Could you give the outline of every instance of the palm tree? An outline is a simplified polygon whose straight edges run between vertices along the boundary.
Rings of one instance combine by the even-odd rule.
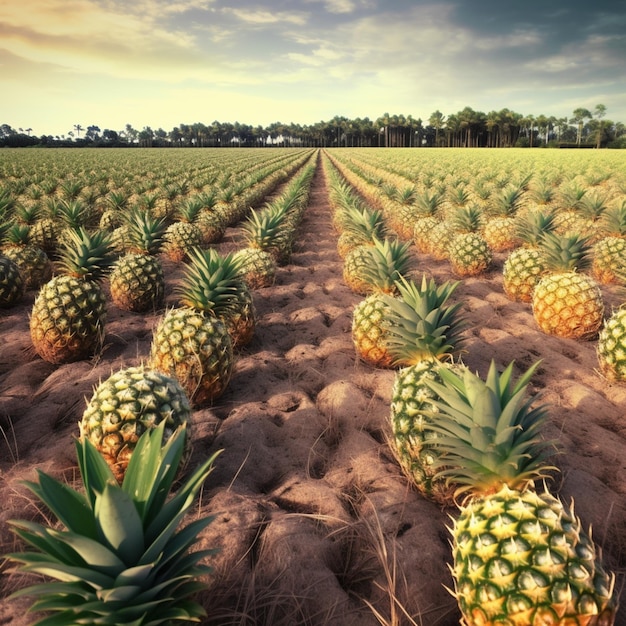
[[[570,120],[570,123],[574,123],[577,124],[577,135],[576,140],[577,146],[580,146],[582,137],[582,132],[585,119],[591,119],[593,114],[587,109],[581,107],[573,110],[573,116]]]
[[[602,119],[606,114],[607,109],[604,104],[598,104],[595,108],[593,113],[594,117],[598,120],[597,137],[596,148],[600,149],[604,128],[605,128],[603,124]]]
[[[438,110],[434,111],[429,118],[429,123],[435,130],[435,147],[439,147],[439,131],[443,128],[445,120],[445,116]]]
[[[80,132],[85,129],[79,124],[75,124],[73,127],[76,131],[77,132],[77,136],[80,137]]]

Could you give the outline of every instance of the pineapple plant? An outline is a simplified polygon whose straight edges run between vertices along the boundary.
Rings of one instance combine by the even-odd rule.
[[[450,304],[449,300],[459,283],[446,282],[438,286],[433,280],[426,281],[425,276],[419,289],[414,283],[403,281],[399,284],[400,298],[386,298],[390,309],[390,324],[387,340],[388,348],[398,369],[393,383],[390,417],[392,433],[390,446],[406,476],[424,496],[444,505],[452,502],[452,490],[440,475],[436,462],[439,457],[436,434],[429,428],[436,409],[431,401],[436,397],[424,381],[428,379],[440,380],[437,373],[439,366],[458,368],[452,359],[459,354],[463,341],[462,333],[465,327],[465,322],[460,313],[461,303]]]
[[[465,626],[483,626],[490,624],[612,626],[615,618],[616,604],[613,598],[614,576],[605,570],[598,551],[573,510],[543,487],[538,490],[534,484],[546,478],[554,468],[548,465],[552,444],[544,440],[540,430],[547,417],[547,407],[534,405],[534,398],[528,397],[527,388],[537,364],[533,365],[514,383],[512,362],[500,374],[493,361],[484,380],[464,366],[459,373],[441,366],[439,373],[442,382],[425,381],[439,399],[432,401],[438,410],[431,427],[438,435],[441,473],[451,485],[456,485],[456,496],[460,499],[459,512],[450,529],[453,561],[451,570],[454,581],[454,591]]]
[[[417,196],[415,203],[418,210],[413,223],[413,239],[419,251],[425,253],[429,252],[430,233],[437,224],[441,221],[440,214],[440,209],[444,201],[444,195],[436,192],[430,193],[426,191]]]
[[[9,258],[4,256],[0,255],[0,308],[9,308],[17,304],[24,294],[24,283],[17,264]]]
[[[31,596],[37,598],[30,611],[47,611],[52,614],[37,623],[63,625],[86,624],[129,624],[146,626],[187,621],[199,622],[206,612],[193,596],[204,587],[199,579],[211,573],[211,567],[200,562],[213,554],[214,550],[192,550],[202,532],[213,520],[212,516],[200,517],[180,528],[180,524],[189,512],[213,467],[217,453],[205,460],[172,492],[187,438],[186,426],[181,426],[165,441],[166,420],[156,427],[145,431],[137,442],[122,484],[118,484],[112,471],[88,438],[76,439],[75,446],[83,489],[79,491],[41,471],[36,482],[27,482],[26,487],[58,522],[48,525],[32,521],[12,519],[9,523],[15,533],[30,549],[5,555],[20,572],[45,576],[47,581],[18,590],[12,597]]]
[[[626,237],[605,236],[593,244],[591,254],[591,274],[600,284],[610,284],[618,281],[618,276],[626,267]]]
[[[470,276],[475,276],[486,271],[492,263],[493,257],[492,251],[485,237],[478,232],[467,232],[455,235],[449,243],[447,255],[448,259],[453,271],[459,276],[463,277]]]
[[[396,280],[410,272],[413,264],[413,258],[410,252],[412,241],[404,242],[394,239],[386,238],[382,240],[374,239],[371,244],[364,244],[353,249],[344,259],[343,274],[344,281],[355,294],[366,295],[373,292],[391,293],[396,291]]]
[[[129,461],[142,434],[165,421],[164,436],[167,441],[177,429],[187,422],[188,434],[190,429],[191,410],[187,396],[178,381],[160,372],[141,365],[122,369],[114,373],[96,387],[79,423],[81,439],[88,439],[107,462],[118,482],[122,484]]]
[[[179,285],[176,290],[180,303],[184,306],[211,314],[223,322],[232,340],[233,349],[240,348],[248,344],[253,338],[255,327],[255,310],[252,295],[241,275],[241,268],[233,253],[222,256],[214,249],[203,250],[196,248],[189,251],[189,262]]]
[[[484,236],[490,248],[495,252],[503,252],[514,248],[519,244],[516,235],[515,220],[524,196],[524,186],[512,185],[501,191],[500,195],[495,198],[492,208],[492,217],[486,222],[484,230]]]
[[[412,258],[408,255],[411,242],[386,241],[376,243],[375,247],[363,246],[367,253],[372,264],[363,268],[364,277],[373,292],[362,300],[354,309],[352,323],[352,337],[356,352],[364,361],[375,367],[384,368],[392,368],[392,358],[386,346],[386,332],[388,325],[389,304],[382,298],[386,294],[397,294],[397,281],[403,278],[405,273],[410,271]]]
[[[626,381],[626,309],[620,308],[615,311],[605,320],[599,333],[597,345],[597,354],[600,371],[608,380],[617,381]]]
[[[239,274],[249,289],[254,290],[272,286],[275,281],[277,269],[277,265],[274,257],[267,251],[252,247],[245,247],[235,252],[234,259],[240,267]]]
[[[153,333],[150,352],[149,366],[177,379],[189,398],[191,406],[199,407],[210,403],[222,395],[226,389],[231,378],[233,366],[233,350],[231,338],[223,322],[213,315],[191,308],[185,307],[171,309],[162,317]]]
[[[52,265],[48,256],[45,251],[30,243],[30,226],[16,222],[9,227],[5,234],[1,253],[15,262],[19,269],[24,285],[24,290],[37,289],[52,277]]]
[[[590,276],[578,271],[588,268],[590,261],[590,248],[587,238],[575,234],[561,235],[554,233],[544,233],[541,249],[544,255],[545,274],[537,284],[533,292],[532,305],[533,315],[539,327],[543,332],[565,338],[587,340],[596,337],[602,323],[604,314],[604,306],[602,294],[597,282]]]
[[[358,246],[373,244],[374,239],[383,239],[387,236],[388,232],[383,216],[382,212],[369,209],[365,207],[359,208],[352,206],[345,209],[342,213],[342,217],[340,226],[341,232],[337,244],[337,251],[344,260],[348,254]]]
[[[545,271],[544,256],[540,248],[543,235],[547,232],[554,232],[554,215],[537,210],[531,210],[518,220],[517,227],[517,235],[521,242],[521,246],[512,251],[505,260],[503,266],[503,288],[505,293],[510,300],[531,303],[534,289]]]
[[[189,250],[202,244],[203,236],[201,228],[197,225],[196,221],[202,208],[202,204],[197,202],[189,201],[182,204],[179,208],[177,214],[178,220],[170,224],[165,231],[164,236],[164,240],[163,251],[169,259],[176,263],[184,261],[187,257]]]
[[[112,268],[109,278],[112,301],[120,309],[137,312],[155,311],[163,307],[165,302],[165,279],[161,263],[157,255],[162,245],[166,224],[164,220],[152,217],[149,212],[136,208],[127,215],[126,223],[128,243],[126,248],[127,253],[116,261]]]
[[[92,355],[101,347],[104,338],[106,314],[106,298],[100,283],[113,261],[110,251],[110,241],[106,233],[99,231],[90,234],[82,228],[76,231],[68,230],[66,234],[67,243],[60,252],[59,268],[62,272],[43,285],[35,299],[30,319],[30,332],[33,345],[37,353],[45,360],[54,364],[76,361]]]

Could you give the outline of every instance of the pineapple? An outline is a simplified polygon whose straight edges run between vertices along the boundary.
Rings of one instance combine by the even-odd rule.
[[[485,238],[479,232],[468,232],[455,235],[449,244],[448,253],[448,259],[455,274],[462,277],[473,276],[483,273],[488,269],[492,262],[493,257],[492,252]]]
[[[353,311],[352,332],[352,338],[357,354],[367,363],[378,368],[393,368],[393,358],[386,345],[386,338],[389,326],[388,318],[390,313],[389,306],[380,293],[373,293],[360,302]]]
[[[603,375],[609,380],[622,381],[626,381],[626,308],[619,308],[610,315],[604,322],[599,334],[597,345],[597,353],[600,369]]]
[[[109,276],[111,296],[114,303],[120,309],[137,312],[155,311],[162,308],[165,302],[165,280],[161,263],[156,255],[160,249],[166,227],[164,220],[151,217],[150,213],[136,208],[127,216],[125,225],[127,229],[127,254],[116,261]]]
[[[203,193],[198,196],[198,201],[201,207],[195,222],[200,229],[202,237],[202,245],[206,246],[220,241],[226,232],[226,224],[222,215],[215,210],[216,198],[214,193]]]
[[[80,426],[80,439],[88,439],[102,455],[121,485],[131,456],[141,435],[147,430],[155,427],[164,420],[164,438],[169,439],[177,428],[191,420],[191,411],[188,398],[181,386],[176,380],[160,372],[142,366],[129,367],[116,372],[97,386],[83,414]]]
[[[190,259],[180,284],[176,289],[180,302],[184,306],[212,314],[223,322],[231,338],[234,349],[247,345],[253,338],[255,327],[255,310],[251,293],[241,276],[241,268],[233,252],[221,257],[215,249],[203,250],[196,248],[189,251]]]
[[[38,599],[30,609],[53,612],[39,624],[121,624],[150,626],[186,621],[199,622],[206,612],[193,596],[206,585],[199,580],[211,572],[211,568],[200,562],[212,554],[213,550],[192,550],[203,530],[213,521],[213,516],[196,518],[180,530],[178,525],[190,511],[206,479],[211,472],[217,454],[213,454],[173,491],[187,436],[185,425],[178,429],[165,441],[166,420],[148,430],[138,440],[122,484],[118,484],[108,465],[88,439],[77,439],[75,445],[84,491],[78,491],[39,470],[37,482],[27,482],[26,486],[49,511],[47,517],[57,518],[50,526],[24,520],[13,520],[9,523],[16,535],[30,547],[30,551],[17,552],[6,555],[22,572],[46,576],[45,582],[18,590],[12,597],[31,595]]]
[[[603,320],[604,308],[602,293],[596,281],[592,277],[575,271],[585,269],[589,264],[590,247],[586,238],[576,235],[558,235],[554,233],[546,233],[543,237],[542,251],[544,252],[546,273],[537,284],[534,290],[532,302],[533,315],[538,325],[543,332],[567,338],[586,340],[596,336]]]
[[[202,204],[198,202],[188,201],[178,209],[178,220],[169,225],[165,231],[163,250],[167,257],[175,263],[179,263],[187,259],[189,250],[201,245],[203,240],[203,233],[196,221],[202,209]]]
[[[363,278],[372,293],[359,303],[353,311],[352,336],[357,354],[365,361],[375,367],[386,368],[392,367],[392,359],[385,344],[385,336],[387,326],[388,305],[383,299],[383,294],[397,294],[397,281],[403,278],[405,273],[410,270],[412,260],[408,253],[411,242],[402,243],[398,241],[377,242],[374,246],[363,246],[355,250],[363,248],[371,264],[362,268]]]
[[[456,235],[450,222],[445,220],[434,225],[428,234],[428,240],[425,251],[429,254],[436,260],[442,261],[448,259],[450,247],[452,241]]]
[[[213,315],[200,310],[186,307],[169,310],[159,322],[153,333],[149,366],[177,379],[189,398],[192,405],[198,407],[212,402],[224,393],[231,378],[233,366],[233,350],[231,338],[223,322]]]
[[[542,238],[545,232],[554,232],[554,216],[537,210],[531,210],[518,220],[517,227],[517,233],[522,245],[511,252],[505,260],[503,267],[503,288],[505,293],[511,300],[530,303],[534,289],[545,271],[544,255],[540,248]]]
[[[355,294],[366,295],[373,292],[391,293],[396,291],[395,281],[408,274],[414,261],[410,253],[411,241],[403,243],[401,241],[386,238],[382,240],[374,239],[371,244],[364,244],[353,249],[344,259],[343,276],[344,281]]]
[[[0,255],[0,308],[9,308],[17,304],[24,294],[24,283],[17,264],[9,258]]]
[[[460,351],[465,323],[460,314],[461,303],[446,304],[459,283],[446,282],[438,287],[432,280],[428,282],[423,278],[421,287],[405,282],[400,283],[401,298],[386,298],[391,312],[387,343],[396,366],[400,366],[396,374],[392,391],[391,416],[392,437],[389,442],[403,471],[420,492],[425,496],[441,504],[449,504],[452,500],[452,490],[435,470],[439,455],[437,449],[437,435],[428,427],[433,419],[431,413],[436,410],[432,402],[435,396],[425,383],[426,379],[440,380],[437,373],[442,360],[445,366],[457,369],[457,365],[448,360]]]
[[[257,211],[251,210],[246,220],[241,226],[243,238],[248,247],[256,248],[269,253],[278,265],[285,265],[291,256],[292,240],[292,234],[287,224],[287,209],[282,205],[276,202]]]
[[[235,252],[234,259],[238,264],[240,268],[239,273],[249,289],[254,290],[266,287],[271,287],[275,281],[277,269],[277,265],[274,257],[267,251],[252,247],[246,247]]]
[[[345,259],[349,252],[362,245],[372,245],[375,239],[384,239],[388,232],[383,217],[382,212],[372,210],[365,208],[348,207],[343,212],[343,218],[341,221],[341,227],[342,231],[338,239],[337,249],[340,256]]]
[[[104,338],[106,314],[106,298],[99,282],[113,262],[108,235],[99,231],[89,234],[82,228],[77,231],[68,229],[66,233],[67,244],[61,252],[59,266],[63,273],[54,277],[40,289],[34,303],[30,320],[30,333],[35,350],[46,361],[57,364],[75,361],[91,356],[101,347]]]
[[[540,430],[547,417],[546,406],[533,406],[533,398],[526,398],[526,390],[537,363],[513,383],[513,362],[501,374],[492,361],[485,381],[465,367],[459,373],[443,367],[438,371],[443,383],[425,381],[439,399],[433,402],[438,410],[431,427],[438,435],[441,473],[451,485],[457,485],[456,494],[464,497],[459,507],[459,514],[451,529],[453,563],[451,569],[455,585],[454,591],[465,626],[508,625],[553,626],[610,626],[614,623],[616,606],[613,598],[614,576],[605,570],[589,534],[585,533],[571,506],[567,506],[544,487],[537,492],[535,482],[546,477],[553,468],[547,465],[551,443],[542,439]]]
[[[512,185],[501,191],[501,195],[496,198],[493,207],[493,217],[487,221],[484,230],[484,236],[490,248],[495,252],[500,252],[509,250],[518,246],[518,240],[516,236],[515,221],[516,215],[523,199],[524,187],[520,186]]]
[[[440,214],[440,208],[443,203],[444,199],[443,195],[436,192],[430,193],[426,191],[416,197],[416,207],[418,210],[413,223],[413,239],[419,252],[429,253],[430,231],[441,221]]]
[[[15,262],[19,269],[24,285],[24,290],[38,289],[52,277],[52,265],[48,256],[42,249],[29,243],[30,235],[30,226],[18,223],[13,223],[6,232],[2,250],[2,254]]]
[[[609,284],[617,281],[619,272],[626,269],[626,237],[607,236],[599,239],[593,246],[592,250],[591,273],[596,280],[602,284]]]

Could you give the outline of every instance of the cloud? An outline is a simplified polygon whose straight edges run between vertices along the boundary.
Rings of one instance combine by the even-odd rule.
[[[277,12],[269,10],[256,9],[255,10],[229,8],[222,9],[222,12],[232,15],[241,21],[251,25],[264,26],[272,24],[287,23],[301,26],[306,24],[307,20],[307,14],[300,12]]]

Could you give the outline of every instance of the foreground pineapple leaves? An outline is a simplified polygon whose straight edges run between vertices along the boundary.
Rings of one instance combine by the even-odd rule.
[[[204,615],[204,609],[190,597],[204,587],[198,578],[211,572],[211,568],[199,562],[215,550],[189,551],[201,531],[211,523],[212,517],[198,518],[176,533],[178,527],[212,469],[217,453],[205,461],[172,496],[168,499],[183,453],[187,427],[182,427],[163,445],[164,422],[142,435],[132,455],[122,485],[118,484],[104,459],[88,440],[76,440],[77,458],[85,489],[84,495],[40,471],[39,482],[25,482],[26,486],[42,501],[66,528],[62,531],[24,520],[10,522],[16,534],[37,551],[7,554],[7,558],[21,564],[18,571],[42,574],[58,581],[33,585],[14,593],[13,597],[31,595],[39,598],[31,607],[31,611],[53,611],[52,615],[37,622],[41,626],[64,626],[72,624],[94,624],[146,626],[168,623],[174,620],[197,621]]]

